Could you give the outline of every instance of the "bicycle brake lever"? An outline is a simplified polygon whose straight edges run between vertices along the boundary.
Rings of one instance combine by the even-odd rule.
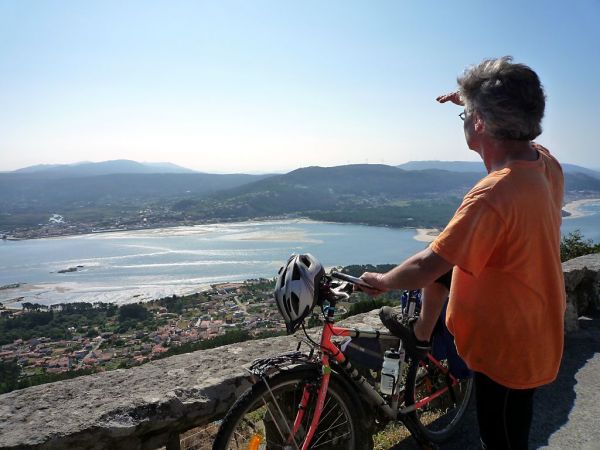
[[[342,285],[341,286],[334,288],[331,289],[331,291],[337,298],[338,299],[347,299],[351,298],[349,293],[345,291],[346,286]]]

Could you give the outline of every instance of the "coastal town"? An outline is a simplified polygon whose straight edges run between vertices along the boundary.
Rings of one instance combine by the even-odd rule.
[[[71,371],[83,371],[87,373],[129,367],[141,364],[153,359],[178,353],[178,349],[194,350],[214,341],[220,345],[226,343],[223,338],[229,336],[242,340],[285,333],[285,326],[272,298],[273,280],[257,279],[238,283],[226,283],[212,286],[210,290],[185,296],[174,296],[146,303],[135,303],[119,307],[113,304],[64,304],[47,307],[38,304],[24,303],[23,310],[0,308],[1,339],[7,341],[19,320],[36,315],[46,322],[44,315],[51,316],[53,321],[68,325],[64,337],[57,339],[43,334],[44,327],[35,327],[31,337],[20,337],[0,346],[0,362],[15,362],[19,365],[21,378],[44,374],[59,374]],[[99,319],[91,323],[85,316]]]
[[[39,223],[7,227],[0,230],[0,239],[7,240],[20,240],[56,237],[108,232],[139,230],[180,226],[193,224],[188,221],[179,213],[171,211],[168,207],[148,206],[125,215],[119,215],[101,220],[95,219],[70,219],[61,214],[51,213],[45,221]],[[202,221],[194,221],[194,225]]]

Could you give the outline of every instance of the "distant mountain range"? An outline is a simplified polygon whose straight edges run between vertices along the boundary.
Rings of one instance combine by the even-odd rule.
[[[482,161],[412,161],[395,167],[397,167],[405,170],[420,170],[435,169],[459,172],[472,172],[485,173],[486,171],[485,167]],[[581,166],[565,163],[561,165],[565,173],[581,173],[596,178],[600,179],[600,171],[589,169]]]
[[[151,163],[143,163],[124,159],[99,162],[82,162],[71,164],[43,164],[25,167],[8,173],[48,175],[63,177],[77,176],[77,177],[116,174],[143,174],[170,173],[174,174],[183,173],[200,173],[169,162]],[[482,161],[445,161],[432,160],[428,161],[412,161],[394,167],[409,171],[434,169],[455,172],[464,172],[485,173],[485,168]],[[566,173],[581,173],[596,178],[600,178],[600,171],[595,170],[576,165],[566,163],[561,165]]]
[[[485,172],[486,170],[482,161],[473,162],[469,161],[444,161],[432,160],[430,161],[412,161],[396,166],[397,167],[404,170],[427,170],[431,169],[444,170],[455,172]]]
[[[82,162],[73,164],[37,165],[31,166],[16,170],[12,173],[47,175],[66,177],[74,177],[91,176],[115,174],[142,174],[165,173],[197,173],[194,171],[168,162],[156,163],[142,163],[130,160],[112,160],[101,162]]]

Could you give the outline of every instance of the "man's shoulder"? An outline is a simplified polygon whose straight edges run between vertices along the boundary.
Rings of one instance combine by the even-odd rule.
[[[485,177],[478,181],[474,187],[468,192],[465,198],[469,198],[486,197],[496,190],[502,187],[502,182],[506,177],[510,171],[509,169],[501,169],[503,170],[495,171],[490,173]]]
[[[547,148],[535,142],[531,144],[538,150],[538,151],[543,162],[545,166],[562,175],[563,171],[561,166],[559,162],[550,152]]]
[[[537,143],[532,144],[539,152],[540,156],[538,160],[533,162],[520,162],[514,163],[502,169],[491,172],[485,177],[480,180],[468,193],[464,198],[474,198],[481,197],[489,199],[496,198],[502,198],[507,195],[514,195],[516,191],[520,192],[524,188],[528,187],[530,188],[537,184],[546,186],[548,181],[552,184],[559,183],[563,180],[563,174],[561,165],[550,153],[548,149]]]

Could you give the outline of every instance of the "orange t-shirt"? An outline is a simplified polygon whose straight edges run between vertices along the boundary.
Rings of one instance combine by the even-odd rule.
[[[563,349],[563,322],[566,305],[564,281],[560,258],[560,229],[564,182],[561,166],[544,147],[534,144],[539,154],[537,161],[516,161],[482,179],[466,196],[447,227],[431,245],[431,250],[454,265],[446,323],[455,338],[457,350],[471,369],[485,374],[498,383],[510,388],[521,389],[536,387],[553,381],[557,376]]]

